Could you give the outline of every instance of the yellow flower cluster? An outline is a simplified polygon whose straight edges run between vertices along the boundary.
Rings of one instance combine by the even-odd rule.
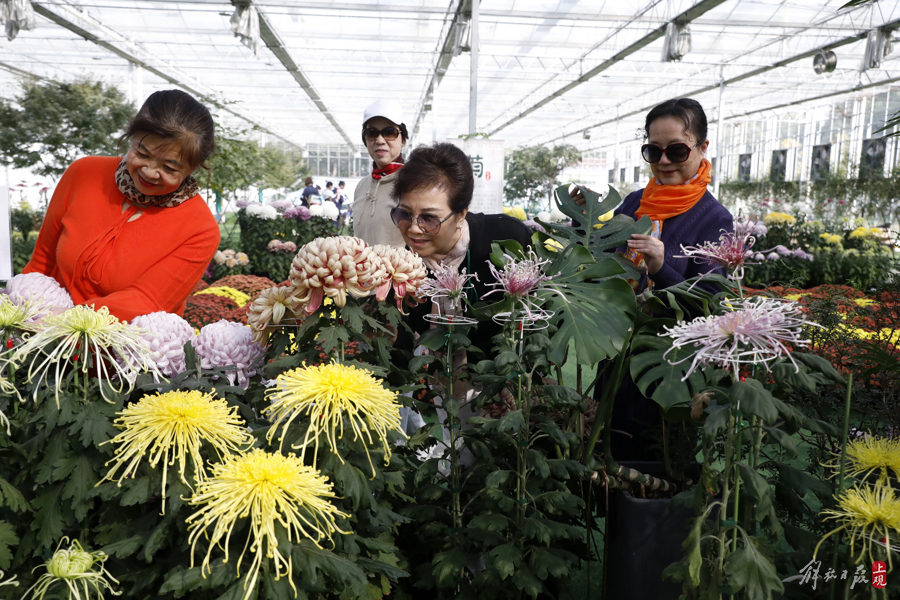
[[[871,228],[861,226],[854,229],[849,235],[849,239],[863,239],[873,237],[880,237],[883,233],[882,229],[877,227]]]
[[[900,329],[884,328],[879,331],[870,331],[860,328],[850,328],[843,325],[842,330],[846,333],[860,339],[867,340],[877,338],[882,338],[888,343],[895,345],[900,343]]]
[[[868,436],[848,443],[846,452],[847,462],[847,476],[852,477],[860,476],[863,481],[874,472],[881,482],[887,482],[890,470],[895,476],[900,477],[900,440],[880,438],[872,436]]]
[[[780,212],[772,212],[764,217],[764,222],[768,225],[795,225],[797,221],[795,217],[786,213]]]
[[[782,297],[786,299],[793,301],[798,301],[803,297],[807,295],[808,294],[804,294],[799,293],[795,294],[789,294]]]
[[[516,218],[523,221],[527,220],[527,216],[523,208],[519,206],[513,207],[502,207],[503,214]]]
[[[385,454],[385,465],[390,461],[391,452],[387,434],[389,430],[400,431],[399,405],[396,401],[397,394],[383,387],[380,381],[364,370],[336,363],[326,365],[305,367],[285,372],[276,378],[276,385],[267,392],[273,403],[262,411],[274,422],[266,437],[270,442],[280,428],[279,442],[283,444],[286,431],[296,418],[307,413],[310,422],[302,443],[293,447],[301,450],[301,458],[305,457],[306,448],[310,443],[314,443],[314,461],[316,460],[319,446],[319,435],[323,434],[330,449],[344,462],[337,450],[338,442],[344,435],[344,419],[349,420],[355,439],[362,439],[367,445],[373,443],[373,431],[380,440]],[[366,451],[374,478],[375,472],[367,446]]]
[[[210,294],[230,298],[236,302],[239,307],[243,307],[248,303],[250,299],[249,295],[234,288],[226,286],[217,286],[203,289],[194,295],[205,294]]]
[[[832,245],[840,245],[843,239],[840,235],[828,233],[823,233],[818,236],[827,244]]]
[[[274,559],[274,573],[276,581],[285,575],[296,594],[292,570],[292,558],[280,554],[275,523],[285,531],[288,541],[298,541],[305,537],[317,545],[322,539],[332,540],[332,533],[345,533],[335,523],[335,518],[348,516],[337,509],[329,500],[335,497],[330,483],[318,472],[293,454],[268,453],[258,448],[245,454],[227,456],[223,462],[213,466],[213,476],[198,485],[197,493],[189,500],[191,505],[203,507],[188,518],[192,558],[200,538],[208,539],[208,549],[201,568],[204,576],[210,571],[211,552],[219,545],[225,550],[224,563],[229,561],[228,543],[237,521],[249,517],[252,541],[245,544],[237,563],[238,573],[248,546],[254,555],[244,586],[246,600],[254,592],[263,557]]]
[[[862,307],[866,307],[878,304],[878,302],[872,299],[868,298],[858,298],[853,301],[859,306]]]
[[[817,546],[816,553],[825,539],[840,531],[847,530],[849,535],[852,553],[856,543],[862,546],[857,562],[865,555],[869,554],[869,560],[874,560],[871,552],[872,542],[879,543],[883,537],[885,546],[890,547],[892,533],[895,540],[900,532],[900,498],[890,486],[879,482],[875,486],[862,485],[843,492],[838,498],[838,507],[821,512],[826,515],[825,520],[837,520],[839,527],[825,535]],[[892,552],[888,552],[888,561],[890,562]]]

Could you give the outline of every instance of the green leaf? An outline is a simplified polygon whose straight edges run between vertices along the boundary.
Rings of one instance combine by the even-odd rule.
[[[641,352],[635,352],[630,361],[630,371],[633,379],[643,395],[653,400],[665,410],[679,406],[689,407],[694,395],[702,390],[706,383],[702,370],[695,370],[686,381],[682,381],[691,365],[689,357],[692,353],[688,348],[672,348],[671,340],[654,335],[637,335],[632,343],[632,350],[649,349]],[[648,393],[652,387],[652,394]]]
[[[336,484],[336,492],[345,498],[349,499],[353,502],[354,511],[358,511],[360,507],[365,501],[366,505],[371,505],[373,497],[366,476],[356,467],[348,463],[339,463],[334,471],[334,477]]]
[[[696,587],[700,585],[700,573],[703,563],[701,549],[702,528],[705,521],[705,515],[702,517],[695,518],[688,535],[682,545],[686,555],[688,571],[691,583]]]
[[[31,507],[25,498],[18,489],[6,480],[0,477],[0,492],[5,500],[5,504],[12,510],[18,512],[23,512],[31,509]]]
[[[456,547],[453,549],[436,554],[431,562],[433,566],[433,574],[439,585],[443,587],[448,587],[456,583],[462,570],[466,568],[472,561],[472,557],[460,548]]]
[[[467,527],[496,532],[505,530],[510,524],[511,520],[504,515],[497,513],[482,513],[473,518],[469,523]]]
[[[518,569],[513,575],[511,579],[512,583],[519,589],[532,598],[536,598],[541,592],[543,587],[539,580],[529,571],[525,569]]]
[[[555,312],[550,323],[558,328],[551,338],[553,348],[548,359],[557,364],[564,364],[570,342],[575,344],[577,361],[584,365],[593,365],[602,360],[616,356],[622,349],[629,329],[633,324],[636,311],[635,297],[632,288],[624,280],[614,277],[622,272],[614,259],[606,258],[597,263],[586,248],[580,246],[568,247],[560,259],[547,267],[547,273],[555,276],[548,288],[555,288],[558,293],[549,289],[539,292],[538,296],[546,300],[548,309]]]
[[[365,574],[356,564],[334,553],[317,547],[308,540],[303,540],[293,544],[292,556],[295,572],[295,576],[299,572],[302,581],[307,581],[313,584],[322,576],[328,579],[333,584],[338,583],[343,587],[348,587],[355,593],[361,596],[366,593],[367,580]],[[336,585],[331,589],[336,589]]]
[[[35,510],[35,515],[31,525],[31,530],[36,532],[38,544],[42,548],[48,548],[53,546],[55,541],[62,536],[65,523],[63,515],[63,484],[58,484],[49,488],[31,502]]]
[[[551,538],[551,530],[547,525],[544,519],[534,517],[524,518],[521,528],[523,536],[527,539],[533,539],[542,544],[549,545]]]
[[[536,576],[541,580],[545,580],[549,577],[560,578],[567,576],[570,570],[567,562],[558,555],[561,551],[550,549],[546,549],[538,547],[531,547],[528,561]]]
[[[733,552],[726,558],[725,571],[733,593],[745,590],[744,597],[748,600],[771,600],[773,593],[782,593],[784,588],[775,566],[768,557],[761,553],[755,544],[755,540],[750,538],[743,530],[739,529],[744,540],[743,544],[737,551]]]
[[[550,475],[550,468],[543,453],[537,451],[529,448],[525,451],[526,464],[528,468],[533,470],[536,476],[542,479],[547,479]]]
[[[771,438],[784,448],[791,458],[796,458],[798,455],[796,444],[791,435],[785,432],[776,426],[769,426],[762,423],[761,428],[771,436]]]
[[[19,538],[16,534],[14,528],[11,524],[4,521],[0,521],[0,569],[8,570],[11,565],[13,557],[11,549],[19,543]]]
[[[126,488],[125,492],[122,496],[120,502],[122,506],[128,506],[136,504],[140,504],[148,502],[155,490],[151,491],[151,478],[146,476],[135,479],[123,480],[122,487]]]
[[[74,422],[68,430],[70,435],[78,435],[82,445],[86,447],[97,446],[115,437],[117,430],[112,424],[116,411],[116,406],[101,402],[89,402],[80,413],[78,413]]]
[[[498,431],[502,433],[506,432],[513,433],[520,431],[525,426],[525,422],[523,414],[521,410],[515,410],[508,413],[499,420]]]
[[[135,535],[125,539],[106,545],[102,549],[106,554],[120,558],[125,558],[136,553],[143,543],[144,537],[140,535]],[[199,576],[199,567],[196,570]],[[185,573],[185,571],[181,571],[178,573]],[[194,569],[189,570],[194,572]]]
[[[516,477],[516,472],[509,470],[498,470],[490,473],[485,480],[485,488],[498,488],[511,481]]]
[[[772,460],[769,464],[774,466],[777,470],[779,475],[779,483],[787,486],[801,497],[810,491],[823,500],[830,498],[835,492],[836,486],[833,482],[820,480],[806,472],[784,463]]]
[[[357,557],[356,564],[361,568],[368,573],[378,574],[386,576],[389,580],[395,582],[404,577],[408,577],[409,573],[404,570],[381,561],[361,557]]]
[[[522,554],[520,549],[513,543],[507,543],[493,549],[489,552],[493,558],[494,567],[499,572],[502,580],[512,576],[522,561]]]
[[[38,464],[38,469],[36,479],[37,484],[47,483],[53,481],[52,474],[57,461],[61,459],[69,449],[68,437],[65,430],[59,429],[54,432],[49,441],[40,451],[41,460]]]
[[[93,490],[94,486],[100,479],[95,472],[87,455],[71,452],[58,462],[53,472],[54,480],[68,479],[64,489],[63,498],[72,499],[76,502],[81,502],[87,498]],[[83,515],[77,518],[82,519]]]
[[[712,445],[718,433],[727,426],[731,412],[731,406],[727,404],[724,405],[712,404],[706,409],[707,417],[703,427],[704,444]]]
[[[733,405],[740,408],[742,413],[759,417],[762,421],[771,423],[776,421],[778,417],[778,412],[774,404],[774,398],[769,391],[762,387],[761,383],[753,379],[748,379],[744,382],[738,381],[733,384],[729,393],[729,397]]]

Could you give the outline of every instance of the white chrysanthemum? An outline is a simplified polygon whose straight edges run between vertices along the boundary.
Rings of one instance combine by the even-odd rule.
[[[235,380],[244,390],[249,387],[249,377],[256,374],[261,365],[265,349],[254,341],[252,332],[248,326],[238,323],[221,320],[215,323],[204,326],[194,340],[194,347],[204,369],[234,365],[236,369],[225,371],[230,383],[234,386]]]
[[[131,324],[147,331],[143,338],[152,353],[152,359],[161,373],[169,378],[186,370],[186,362],[184,348],[185,343],[194,338],[194,332],[192,326],[181,317],[175,314],[161,311],[135,317]]]
[[[558,223],[566,221],[570,218],[557,207],[554,207],[549,216],[549,221],[554,223]]]
[[[348,292],[357,297],[365,297],[374,291],[387,275],[383,262],[364,241],[356,237],[342,236],[336,236],[327,238],[318,238],[302,247],[293,261],[290,273],[290,281],[295,288],[298,300],[306,306],[306,311],[312,314],[322,303],[325,296],[331,297],[339,309],[346,304],[346,296]]]
[[[336,205],[331,201],[326,201],[321,205],[322,209],[322,216],[327,219],[334,220],[338,219],[340,215],[340,212]]]
[[[535,215],[535,219],[545,222],[549,222],[551,219],[551,215],[549,211],[542,210]]]
[[[225,264],[227,258],[225,254],[221,251],[217,251],[214,256],[213,260],[217,265],[221,265]]]
[[[250,305],[248,315],[248,324],[252,331],[254,341],[261,345],[266,345],[269,335],[269,327],[274,324],[278,326],[284,318],[295,318],[296,312],[301,310],[300,303],[294,295],[295,289],[289,286],[274,287],[263,290],[253,301]]]
[[[309,207],[310,215],[316,217],[324,217],[324,208],[319,204],[314,204]]]
[[[68,309],[74,306],[71,296],[54,278],[38,273],[14,275],[7,283],[6,290],[11,300],[18,305],[26,301],[40,301],[38,318],[45,316],[51,309],[56,308]]]
[[[279,217],[279,213],[274,207],[267,205],[263,205],[254,203],[247,206],[246,211],[248,215],[253,216],[260,219],[273,220]]]

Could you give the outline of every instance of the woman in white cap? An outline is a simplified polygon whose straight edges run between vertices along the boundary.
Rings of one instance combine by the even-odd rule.
[[[353,234],[371,245],[381,244],[403,248],[406,244],[399,230],[393,223],[390,213],[396,202],[390,198],[397,174],[404,162],[401,152],[408,139],[408,134],[399,103],[392,100],[377,100],[364,110],[362,138],[374,163],[372,173],[360,181],[354,193],[353,212]]]

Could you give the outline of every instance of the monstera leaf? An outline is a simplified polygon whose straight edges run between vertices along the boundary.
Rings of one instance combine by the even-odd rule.
[[[686,358],[691,354],[690,348],[675,349],[665,355],[672,345],[672,340],[654,335],[637,335],[632,343],[632,349],[635,353],[630,362],[630,368],[633,379],[643,395],[653,400],[665,410],[674,407],[686,407],[690,405],[693,396],[707,384],[703,371],[699,369],[693,372],[686,380],[682,381],[691,365],[691,360]]]
[[[645,216],[636,222],[630,217],[623,215],[616,215],[604,223],[600,222],[600,217],[614,210],[622,201],[620,194],[611,186],[606,197],[601,200],[601,195],[584,187],[578,186],[586,201],[584,206],[578,206],[568,193],[568,185],[561,185],[553,192],[558,209],[572,219],[573,225],[556,224],[540,222],[547,232],[547,236],[564,246],[577,243],[587,248],[597,261],[609,257],[607,252],[626,244],[633,234],[648,234],[652,227],[650,219]]]

